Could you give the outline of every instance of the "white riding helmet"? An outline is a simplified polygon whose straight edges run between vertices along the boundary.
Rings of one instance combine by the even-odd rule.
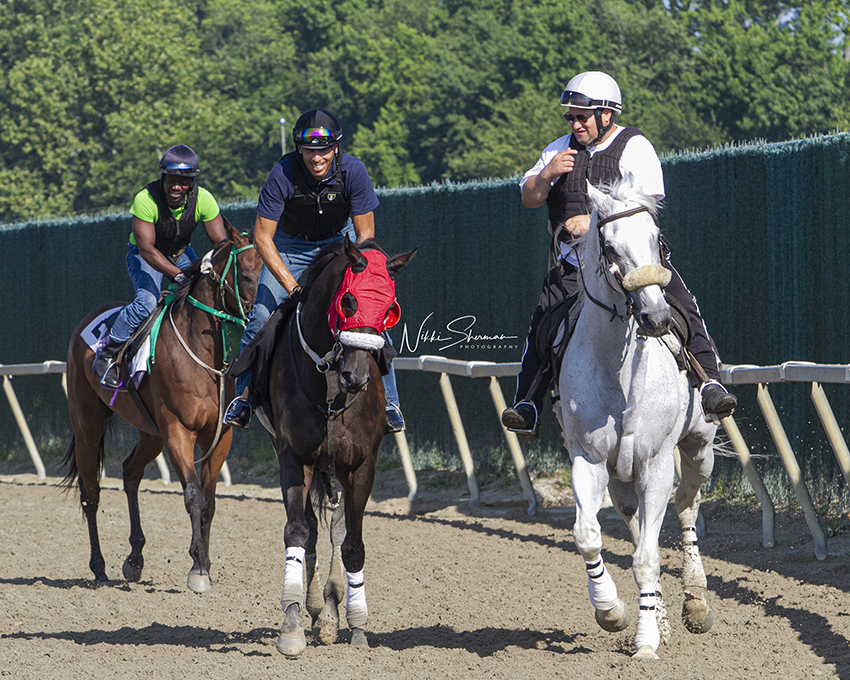
[[[597,71],[589,71],[578,74],[568,82],[560,100],[562,106],[589,110],[603,108],[611,109],[617,114],[622,113],[622,99],[619,86],[611,76],[603,72]]]

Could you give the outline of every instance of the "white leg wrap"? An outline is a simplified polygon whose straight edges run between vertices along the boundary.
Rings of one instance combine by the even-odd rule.
[[[639,610],[635,643],[636,648],[647,646],[651,647],[652,651],[656,652],[660,643],[660,632],[658,626],[656,615],[656,594],[654,593],[641,593],[639,596]]]
[[[604,611],[612,609],[616,604],[618,600],[617,588],[607,570],[601,557],[594,563],[585,563],[588,575],[588,591],[592,606],[596,609]]]
[[[684,529],[682,534],[683,552],[683,569],[682,580],[685,587],[698,587],[707,588],[707,582],[700,556],[697,544],[697,536],[694,528],[689,527]]]
[[[346,572],[348,586],[346,603],[348,624],[350,628],[365,628],[368,617],[364,579],[364,570],[357,572]]]
[[[303,573],[305,557],[305,548],[291,547],[286,549],[286,556],[283,591],[281,599],[281,607],[285,611],[288,606],[293,603],[297,603],[300,608],[303,604],[304,593],[303,580]]]

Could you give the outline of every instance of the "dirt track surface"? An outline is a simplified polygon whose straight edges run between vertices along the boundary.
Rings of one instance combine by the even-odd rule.
[[[601,511],[606,561],[622,596],[632,608],[632,623],[623,633],[607,634],[596,626],[587,596],[583,564],[572,542],[573,509],[565,504],[542,508],[530,518],[516,487],[499,484],[482,489],[482,508],[469,510],[463,481],[448,473],[419,473],[420,497],[411,507],[400,470],[380,474],[365,521],[366,585],[370,614],[368,651],[347,646],[345,628],[337,645],[320,647],[308,634],[308,648],[299,661],[287,660],[276,651],[275,642],[283,617],[279,605],[283,572],[283,512],[279,489],[249,485],[220,486],[211,544],[213,591],[199,596],[187,590],[189,527],[178,485],[145,480],[140,504],[147,542],[142,582],[129,584],[120,577],[129,531],[126,504],[117,480],[106,479],[100,513],[101,542],[107,563],[108,584],[94,589],[88,567],[88,535],[76,498],[62,494],[53,479],[39,485],[32,474],[0,477],[0,602],[0,677],[27,679],[202,678],[255,680],[298,676],[387,680],[483,678],[652,678],[658,680],[748,678],[850,678],[850,538],[844,533],[831,538],[828,560],[818,563],[803,517],[777,514],[776,548],[761,548],[761,511],[718,502],[705,505],[709,534],[700,541],[715,617],[714,629],[701,637],[687,633],[680,619],[678,528],[669,511],[662,533],[662,581],[672,626],[672,639],[659,649],[659,661],[630,660],[637,609],[636,592],[630,571],[631,551],[623,524],[610,509]],[[548,505],[565,501],[546,480],[535,483]],[[320,542],[320,565],[324,579],[329,550]]]

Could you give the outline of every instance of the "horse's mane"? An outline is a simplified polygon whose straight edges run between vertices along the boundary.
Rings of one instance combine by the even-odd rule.
[[[344,240],[327,245],[319,252],[314,260],[307,269],[303,275],[301,284],[305,290],[310,288],[322,272],[333,259],[344,253]],[[376,239],[372,238],[357,243],[356,245],[359,250],[377,250],[387,256],[386,250],[382,243]]]
[[[612,183],[603,185],[599,188],[606,196],[602,199],[597,200],[591,196],[591,204],[599,213],[600,217],[606,217],[626,208],[619,207],[617,203],[625,205],[634,204],[647,208],[655,220],[660,206],[654,197],[641,193],[635,185],[634,177],[629,173],[623,178]]]
[[[602,192],[603,196],[591,195],[590,200],[592,208],[596,210],[600,219],[628,209],[628,206],[635,207],[639,206],[644,207],[648,210],[656,224],[658,223],[658,212],[662,204],[652,196],[644,194],[636,188],[633,176],[629,173],[623,178],[612,183],[601,185],[598,189]],[[583,245],[590,236],[590,232],[586,232],[575,243]]]

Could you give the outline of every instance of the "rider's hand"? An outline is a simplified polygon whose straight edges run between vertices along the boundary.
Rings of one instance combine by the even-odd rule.
[[[575,156],[577,152],[576,149],[568,148],[555,156],[539,174],[551,182],[555,180],[562,175],[572,171],[575,164]]]
[[[187,279],[188,278],[186,274],[185,273],[181,271],[181,272],[177,274],[174,278],[174,280],[178,285],[182,285]]]
[[[573,235],[581,235],[587,233],[590,225],[590,215],[577,215],[566,220],[564,224],[566,231]]]

